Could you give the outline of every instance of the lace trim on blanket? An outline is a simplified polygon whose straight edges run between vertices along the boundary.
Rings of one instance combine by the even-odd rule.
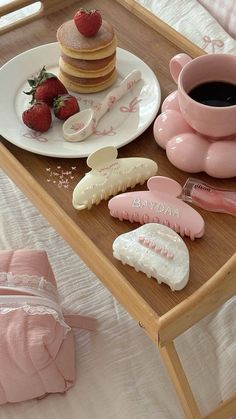
[[[41,277],[34,275],[18,274],[14,274],[11,272],[0,272],[0,286],[11,287],[23,287],[36,289],[40,291],[45,291],[49,294],[53,295],[57,299],[58,297],[57,288],[43,277]]]
[[[25,303],[22,305],[16,306],[16,304],[12,303],[7,303],[7,305],[1,304],[0,311],[0,315],[3,314],[7,314],[16,310],[21,309],[25,312],[30,315],[51,315],[64,329],[64,338],[71,329],[71,327],[66,324],[64,320],[62,315],[61,315],[55,310],[45,306],[40,306],[38,305],[36,306]]]

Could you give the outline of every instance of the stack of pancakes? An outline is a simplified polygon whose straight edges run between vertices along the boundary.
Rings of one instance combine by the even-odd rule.
[[[60,45],[61,53],[59,64],[59,78],[68,90],[81,93],[91,93],[101,91],[112,85],[115,81],[117,77],[116,64],[116,54],[117,40],[112,26],[107,22],[103,20],[102,25],[96,35],[92,37],[85,37],[79,32],[73,20],[62,23],[57,32],[57,39]]]

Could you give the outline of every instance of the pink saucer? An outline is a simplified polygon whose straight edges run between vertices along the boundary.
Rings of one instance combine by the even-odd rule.
[[[228,178],[236,176],[236,138],[228,140],[224,139],[211,140],[210,138],[206,138],[192,129],[183,118],[178,103],[178,92],[174,91],[164,101],[162,107],[162,113],[156,118],[153,129],[155,141],[163,148],[166,149],[166,153],[169,160],[173,165],[182,170],[191,173],[195,173],[203,171],[209,175],[216,178]]]

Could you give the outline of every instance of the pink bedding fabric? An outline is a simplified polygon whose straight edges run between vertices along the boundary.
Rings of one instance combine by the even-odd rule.
[[[17,402],[43,396],[50,393],[64,392],[73,385],[75,377],[75,350],[72,332],[70,328],[65,322],[57,300],[56,282],[46,252],[34,250],[24,250],[10,251],[0,251],[0,405],[9,402]]]
[[[43,277],[48,279],[48,281],[56,285],[55,278],[47,256],[46,252],[41,250],[28,250],[23,249],[15,251],[11,250],[0,251],[0,271],[10,272],[18,274],[31,275],[35,275],[39,277]]]
[[[63,327],[50,315],[29,315],[22,308],[5,314],[1,314],[0,325],[1,323],[0,334],[0,404],[11,402],[18,402],[43,396],[50,393],[64,393],[73,383],[75,377],[74,360],[74,347],[72,334],[68,334],[65,340]]]
[[[236,39],[236,1],[234,0],[198,0],[209,12],[218,22],[225,30],[227,32],[235,39]]]

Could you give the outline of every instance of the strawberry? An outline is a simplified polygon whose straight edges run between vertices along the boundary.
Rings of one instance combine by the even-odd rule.
[[[36,101],[41,101],[46,103],[50,106],[52,106],[54,98],[59,95],[67,93],[67,90],[60,80],[52,73],[46,72],[45,65],[36,77],[32,79],[28,80],[28,82],[31,88],[30,92],[23,92],[28,95],[32,95],[32,99],[30,103],[32,104]]]
[[[71,116],[80,111],[79,105],[75,96],[73,96],[68,94],[66,95],[60,95],[56,98],[54,99],[53,104],[53,110],[56,117],[61,120],[65,120],[69,118]]]
[[[29,109],[25,110],[22,115],[22,119],[25,125],[26,125],[33,130],[41,132],[45,132],[46,131],[50,128],[52,120],[51,112],[50,108],[46,103],[40,102],[36,102],[36,103],[32,105]]]
[[[88,10],[80,8],[74,16],[74,22],[79,32],[86,37],[91,37],[95,35],[96,35],[102,24],[102,18],[100,13],[97,9]]]

